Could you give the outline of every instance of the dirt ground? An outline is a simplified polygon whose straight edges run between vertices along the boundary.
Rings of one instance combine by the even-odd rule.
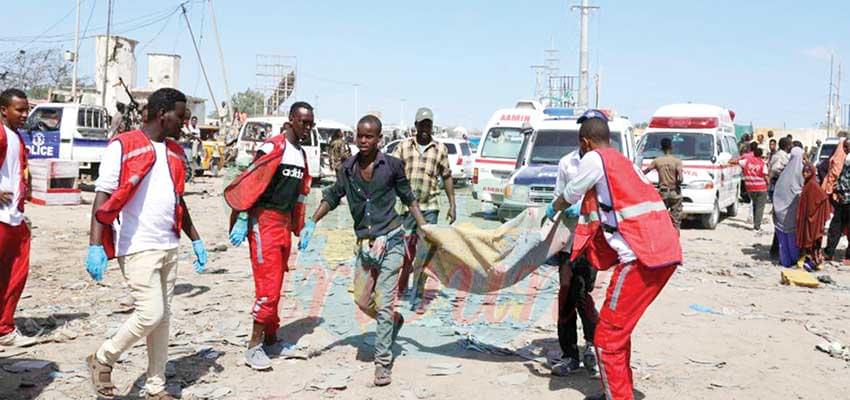
[[[253,291],[247,246],[232,248],[228,243],[222,178],[199,178],[186,198],[198,229],[211,251],[207,274],[194,274],[190,244],[183,238],[178,285],[172,307],[169,390],[185,398],[207,399],[498,399],[503,398],[580,399],[599,390],[599,383],[583,372],[564,378],[550,376],[545,357],[558,354],[554,320],[557,272],[545,266],[512,289],[489,296],[466,295],[431,284],[426,314],[417,316],[404,301],[399,306],[409,319],[398,340],[392,386],[372,388],[371,346],[374,327],[355,307],[348,291],[353,244],[349,213],[343,206],[320,223],[312,249],[300,255],[293,253],[281,308],[282,327],[278,335],[287,345],[269,372],[254,372],[241,363],[251,319],[248,313]],[[780,268],[769,261],[770,233],[754,233],[741,216],[724,220],[714,232],[687,227],[681,232],[685,261],[638,326],[634,336],[632,362],[638,399],[849,399],[850,363],[816,350],[821,335],[850,344],[850,267],[831,264],[817,275],[829,275],[836,283],[810,289],[780,285]],[[0,352],[0,399],[93,399],[83,360],[128,317],[130,300],[116,263],[112,263],[103,283],[95,284],[86,273],[83,263],[87,246],[90,204],[71,207],[28,207],[27,213],[34,226],[30,277],[16,316],[19,327],[29,334],[39,333],[45,342],[32,348]],[[113,378],[127,398],[138,397],[147,359],[141,342],[117,364]],[[467,187],[459,191],[460,219],[487,227],[499,224],[486,218]],[[594,295],[600,305],[608,277],[601,272]],[[311,213],[320,194],[311,194]]]

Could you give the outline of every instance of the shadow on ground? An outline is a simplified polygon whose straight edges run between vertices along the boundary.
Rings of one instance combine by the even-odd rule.
[[[36,335],[45,336],[49,335],[66,323],[75,320],[90,317],[90,313],[57,313],[44,317],[21,317],[15,318],[15,324],[25,335],[32,336]]]

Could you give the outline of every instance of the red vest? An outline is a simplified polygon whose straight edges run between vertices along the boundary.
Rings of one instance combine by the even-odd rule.
[[[613,209],[618,224],[616,228],[641,263],[650,268],[657,268],[682,264],[682,255],[678,233],[673,225],[669,214],[659,194],[651,184],[645,182],[637,174],[631,161],[612,148],[595,150],[602,159],[612,203],[608,206]],[[585,194],[578,223],[575,229],[572,253],[573,260],[584,254],[595,268],[605,270],[619,263],[618,255],[608,244],[604,237],[604,228],[599,220],[600,207],[595,188]]]
[[[746,162],[743,171],[743,176],[746,190],[749,192],[763,192],[768,190],[766,175],[764,172],[765,162],[760,158],[751,153],[747,153],[743,158]]]
[[[103,245],[107,255],[110,259],[115,257],[114,231],[112,225],[124,207],[134,195],[140,183],[152,169],[156,161],[156,152],[150,140],[145,133],[140,130],[136,130],[119,134],[110,141],[120,141],[122,151],[121,170],[117,189],[113,191],[108,200],[99,207],[95,214],[97,221],[110,227],[103,232]],[[185,166],[185,155],[181,146],[174,140],[166,139],[167,157],[167,162],[174,187],[175,202],[174,231],[179,238],[182,225],[184,211],[181,201],[184,190],[186,173]],[[152,190],[160,190],[158,187]]]
[[[28,150],[19,132],[15,131],[15,135],[18,137],[20,144],[19,158],[20,168],[20,183],[19,188],[21,195],[17,207],[19,211],[23,212],[28,190],[28,177],[27,162]],[[5,162],[8,142],[4,125],[0,122],[0,166]]]
[[[269,139],[265,142],[274,144],[273,151],[257,159],[239,176],[228,185],[224,192],[225,200],[230,207],[237,211],[246,211],[251,209],[266,190],[276,172],[284,153],[287,144],[284,133]],[[305,160],[304,173],[300,188],[298,200],[291,211],[290,231],[298,236],[304,225],[306,213],[305,201],[310,191],[311,178],[309,174],[306,154],[302,148],[302,154]]]

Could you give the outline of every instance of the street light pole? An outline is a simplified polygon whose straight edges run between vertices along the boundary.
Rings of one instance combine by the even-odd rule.
[[[81,0],[76,0],[76,20],[75,37],[73,58],[73,68],[72,85],[71,92],[72,102],[77,103],[77,90],[78,68],[78,54],[80,46],[79,42],[80,40],[80,12]]]

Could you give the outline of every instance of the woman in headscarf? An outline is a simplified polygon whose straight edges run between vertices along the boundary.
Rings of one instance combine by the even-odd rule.
[[[804,160],[803,174],[805,183],[800,198],[796,224],[797,228],[796,241],[802,255],[798,261],[797,266],[811,270],[818,269],[823,260],[821,245],[824,234],[824,225],[829,220],[832,209],[828,196],[818,184],[814,166]]]
[[[842,145],[846,154],[843,166],[843,168],[835,184],[832,196],[835,212],[829,227],[827,245],[824,251],[827,260],[832,260],[842,233],[847,234],[850,223],[850,141],[845,140]],[[850,258],[850,247],[845,253],[845,264]]]
[[[776,183],[773,200],[776,235],[779,245],[780,264],[786,267],[793,265],[799,259],[799,250],[796,239],[797,219],[797,212],[803,185],[803,149],[795,146],[791,151],[789,161]]]

